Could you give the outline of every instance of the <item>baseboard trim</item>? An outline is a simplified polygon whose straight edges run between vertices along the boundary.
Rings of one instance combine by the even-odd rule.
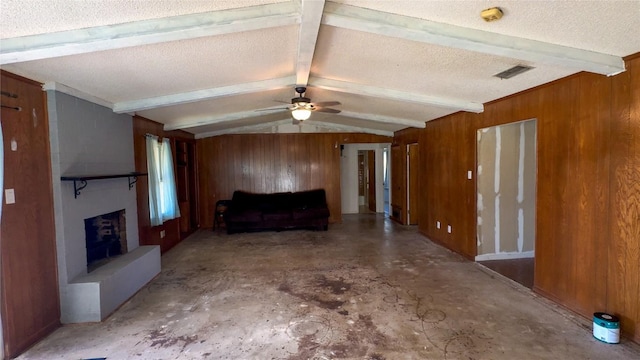
[[[484,254],[475,256],[475,260],[476,262],[480,261],[501,260],[515,259],[526,258],[534,258],[536,252],[532,251],[528,251],[524,252],[510,252],[491,254]]]

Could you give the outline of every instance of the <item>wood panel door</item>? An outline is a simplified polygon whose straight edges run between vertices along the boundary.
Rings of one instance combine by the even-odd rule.
[[[175,142],[176,153],[175,157],[176,169],[176,184],[181,217],[180,218],[180,226],[181,238],[185,238],[199,227],[199,217],[197,189],[197,165],[195,151],[195,140],[180,139],[176,139]]]
[[[2,73],[2,107],[0,121],[2,125],[4,158],[4,188],[14,195],[2,200],[2,214],[0,234],[1,240],[0,252],[1,256],[2,322],[5,357],[13,358],[52,331],[60,325],[60,315],[55,240],[55,235],[48,123],[45,104],[45,96],[38,84]]]
[[[414,225],[418,224],[419,213],[418,210],[418,184],[419,162],[419,152],[418,143],[407,144],[407,223],[409,225]]]
[[[368,203],[368,207],[371,212],[376,212],[376,189],[375,166],[375,151],[371,150],[367,150],[367,181]]]
[[[361,197],[365,197],[366,188],[365,169],[365,160],[364,153],[360,152],[358,154],[358,196]]]
[[[391,169],[391,186],[392,190],[391,195],[391,217],[395,220],[401,223],[404,223],[405,194],[405,172],[404,147],[396,145],[391,147],[391,160],[392,164]]]

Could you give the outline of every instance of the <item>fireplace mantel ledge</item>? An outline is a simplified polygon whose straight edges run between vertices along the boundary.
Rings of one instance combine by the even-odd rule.
[[[74,187],[74,198],[77,198],[80,194],[81,190],[87,186],[87,181],[94,180],[99,180],[119,178],[128,178],[129,184],[129,189],[133,188],[133,186],[137,181],[137,176],[144,176],[148,175],[147,173],[137,172],[132,172],[128,173],[107,174],[95,175],[71,175],[61,176],[61,181],[73,181]]]

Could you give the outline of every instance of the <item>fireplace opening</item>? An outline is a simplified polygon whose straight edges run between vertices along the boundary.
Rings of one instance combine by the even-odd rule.
[[[127,252],[126,226],[125,213],[125,209],[85,219],[86,248],[87,266],[87,271],[90,272],[103,265],[115,258]]]

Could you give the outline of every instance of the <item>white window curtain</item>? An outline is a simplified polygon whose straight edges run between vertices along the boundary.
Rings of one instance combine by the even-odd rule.
[[[147,159],[149,190],[149,204],[151,225],[155,226],[159,225],[168,220],[180,217],[173,166],[173,161],[169,139],[164,138],[162,142],[158,142],[158,136],[147,135],[146,140]]]

